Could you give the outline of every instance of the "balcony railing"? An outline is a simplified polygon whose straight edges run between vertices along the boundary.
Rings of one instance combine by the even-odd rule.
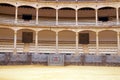
[[[86,20],[88,19],[82,20],[78,20],[77,24],[76,25],[76,21],[72,19],[60,19],[58,20],[58,24],[56,24],[56,20],[52,18],[46,19],[48,18],[40,18],[39,17],[38,24],[36,24],[36,20],[35,19],[33,20],[26,21],[22,19],[18,19],[17,22],[18,23],[15,23],[15,19],[14,16],[0,16],[0,24],[7,25],[5,24],[11,25],[9,24],[13,25],[17,25],[32,26],[37,26],[35,25],[40,26],[72,26],[70,27],[74,26],[72,27],[77,26],[96,26],[96,21],[92,19],[90,20],[91,19]],[[116,21],[117,20],[114,20],[110,21],[105,21],[107,22],[98,21],[97,25],[98,24],[97,26],[102,26],[100,25],[107,26],[111,26],[118,25]]]

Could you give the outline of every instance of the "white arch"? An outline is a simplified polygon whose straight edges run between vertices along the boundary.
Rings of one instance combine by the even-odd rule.
[[[95,9],[97,8],[91,7],[80,7],[76,9],[79,10],[84,8],[88,8],[96,10]]]
[[[76,8],[71,6],[60,6],[62,7],[58,7],[58,10],[65,8],[69,8],[75,10],[76,10]]]
[[[109,7],[116,9],[116,7],[112,6],[102,6],[98,7],[98,10],[102,8]]]
[[[7,4],[9,4],[15,7],[16,7],[16,3],[10,2],[4,1],[6,2],[3,1],[1,2],[0,1],[0,5],[2,3]]]

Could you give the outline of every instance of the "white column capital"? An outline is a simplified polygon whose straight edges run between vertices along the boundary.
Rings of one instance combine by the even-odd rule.
[[[99,34],[99,32],[96,32],[96,36],[100,35]]]
[[[120,32],[117,32],[117,36],[118,34],[119,36]]]

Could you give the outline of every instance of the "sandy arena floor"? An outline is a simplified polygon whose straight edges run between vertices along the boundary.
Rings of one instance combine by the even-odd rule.
[[[102,67],[100,66],[101,67],[91,66],[66,66],[58,67],[48,66],[32,65],[27,65],[29,66],[24,65],[22,66],[0,66],[0,80],[120,80],[120,67]]]

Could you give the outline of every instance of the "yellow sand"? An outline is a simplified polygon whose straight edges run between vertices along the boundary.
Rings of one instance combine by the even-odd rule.
[[[61,66],[57,67],[53,66],[48,66],[32,65],[27,65],[29,66],[24,65],[22,66],[0,66],[0,80],[120,80],[120,67],[110,67],[88,66]]]

